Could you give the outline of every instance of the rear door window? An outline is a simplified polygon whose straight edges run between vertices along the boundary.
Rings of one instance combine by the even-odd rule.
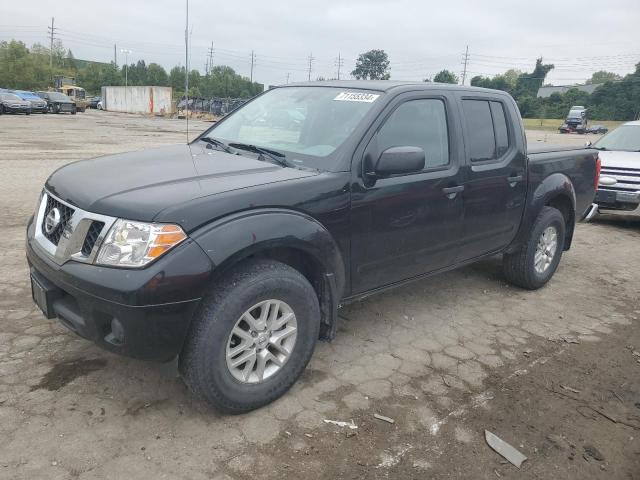
[[[503,104],[499,102],[493,101],[490,104],[494,127],[496,144],[496,150],[497,158],[499,158],[507,152],[509,148],[508,128],[505,114]]]
[[[479,162],[493,160],[496,158],[496,146],[491,111],[488,101],[480,100],[462,100],[467,142],[467,153],[471,162]]]

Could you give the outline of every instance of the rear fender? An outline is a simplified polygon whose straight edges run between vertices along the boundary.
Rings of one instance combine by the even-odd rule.
[[[512,244],[508,247],[507,252],[514,252],[527,243],[531,229],[542,208],[546,206],[553,206],[560,209],[565,217],[566,223],[565,250],[568,250],[571,244],[575,222],[576,196],[573,184],[567,175],[560,173],[553,173],[544,179],[528,196],[527,206],[523,220],[518,233]]]

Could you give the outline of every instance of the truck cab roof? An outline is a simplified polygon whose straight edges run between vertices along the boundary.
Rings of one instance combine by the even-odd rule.
[[[329,81],[320,81],[304,82],[285,84],[277,86],[276,88],[289,87],[293,86],[300,87],[308,86],[311,87],[327,87],[351,89],[370,90],[385,92],[397,92],[423,90],[427,91],[434,90],[454,90],[474,92],[509,96],[506,93],[498,90],[462,85],[432,82],[405,81],[387,80],[333,80]]]

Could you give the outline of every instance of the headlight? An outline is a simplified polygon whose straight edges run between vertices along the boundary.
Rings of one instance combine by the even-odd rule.
[[[96,263],[106,265],[124,267],[141,267],[155,260],[187,238],[181,227],[177,225],[166,224],[144,223],[119,219],[114,223],[99,250]]]

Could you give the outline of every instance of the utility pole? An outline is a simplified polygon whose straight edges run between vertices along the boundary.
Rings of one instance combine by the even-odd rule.
[[[186,110],[186,129],[187,143],[189,143],[189,98],[188,94],[189,86],[189,2],[190,1],[186,0],[186,15],[185,38],[185,94],[186,104],[185,106]]]
[[[467,72],[467,68],[469,57],[469,48],[467,44],[465,53],[463,57],[463,66],[462,81],[462,85],[466,84],[465,83],[466,76]]]
[[[208,50],[208,57],[207,66],[206,70],[207,74],[211,73],[213,66],[214,46],[214,42],[212,40],[211,45],[211,46]]]
[[[253,82],[253,73],[255,61],[256,57],[254,52],[252,49],[251,56],[251,67],[250,80],[252,84]]]
[[[342,58],[340,53],[339,53],[337,58],[335,64],[337,67],[337,79],[340,80],[341,67],[345,66],[344,65],[344,59]]]
[[[54,26],[54,17],[52,17],[51,23],[51,27],[47,27],[49,35],[50,35],[50,71],[53,79],[53,49],[54,37],[56,28]]]
[[[315,58],[314,58],[312,53],[311,53],[308,58],[308,80],[311,81],[311,75],[313,62],[315,61]]]

